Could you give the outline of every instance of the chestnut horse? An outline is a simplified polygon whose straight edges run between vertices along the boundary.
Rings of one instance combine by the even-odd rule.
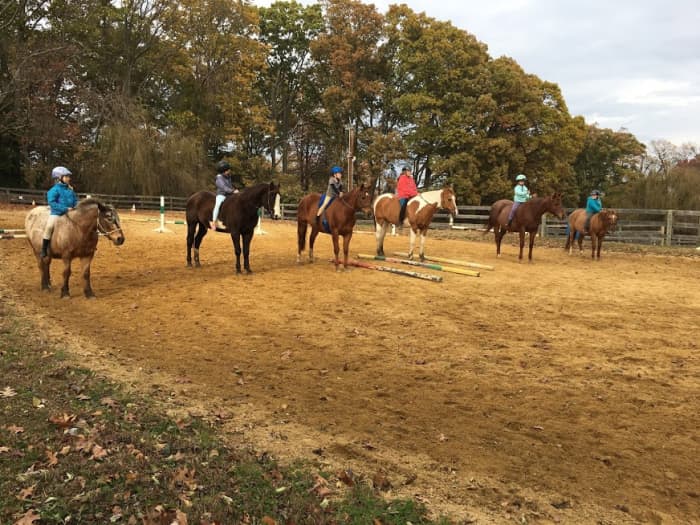
[[[569,254],[573,252],[574,238],[578,232],[578,242],[580,253],[582,249],[583,238],[586,234],[590,234],[592,247],[592,259],[596,259],[596,250],[597,252],[597,259],[600,260],[600,253],[603,239],[607,233],[614,230],[617,224],[618,216],[615,210],[611,209],[604,209],[597,213],[592,215],[589,226],[588,232],[584,231],[586,216],[585,209],[580,208],[573,211],[568,218],[569,231],[566,244],[565,249],[569,249]]]
[[[455,193],[449,186],[439,190],[424,192],[419,194],[408,201],[406,211],[406,219],[411,227],[410,234],[408,258],[412,260],[416,237],[420,233],[420,243],[419,254],[420,260],[424,261],[424,254],[425,238],[433,217],[438,208],[445,209],[454,217],[458,215]],[[383,243],[389,224],[399,225],[400,202],[394,194],[387,193],[378,196],[375,200],[373,206],[376,229],[376,253],[380,256],[384,256]]]
[[[301,254],[305,248],[307,227],[311,225],[311,232],[309,236],[309,262],[313,262],[313,249],[315,240],[319,232],[329,233],[332,237],[335,267],[339,272],[339,236],[343,236],[344,269],[348,270],[348,259],[349,245],[352,237],[357,211],[371,212],[371,196],[366,186],[362,184],[332,201],[326,208],[324,213],[327,220],[329,231],[326,231],[320,220],[316,217],[321,197],[321,193],[314,193],[304,196],[299,203],[297,211],[298,239],[298,251],[297,262],[301,263]]]
[[[218,219],[227,227],[215,231],[230,233],[236,258],[236,273],[241,274],[240,256],[242,251],[244,259],[244,268],[248,274],[252,273],[249,262],[250,245],[258,219],[258,209],[263,206],[273,219],[281,218],[280,207],[279,185],[271,183],[260,183],[228,196],[221,206]],[[187,266],[192,268],[192,259],[191,252],[194,244],[194,259],[196,268],[201,267],[199,256],[199,250],[202,240],[207,233],[212,216],[215,200],[214,194],[208,191],[199,191],[188,198],[186,205],[187,237]],[[243,246],[241,251],[241,237],[243,241]]]
[[[63,285],[61,289],[61,298],[69,297],[69,280],[71,273],[71,263],[74,258],[80,258],[84,285],[83,291],[86,298],[95,298],[90,281],[90,266],[95,253],[100,233],[117,245],[123,244],[125,239],[116,209],[110,205],[106,205],[93,197],[80,202],[74,210],[70,210],[56,221],[49,248],[49,255],[43,259],[40,255],[44,229],[51,210],[46,206],[35,207],[27,215],[25,221],[25,229],[28,241],[36,257],[41,275],[41,290],[51,290],[50,275],[50,266],[52,259],[61,259],[64,265],[63,278]]]
[[[517,208],[510,227],[508,223],[508,216],[514,202],[506,199],[497,201],[491,206],[487,227],[484,234],[494,227],[494,231],[497,251],[497,256],[500,256],[501,244],[502,239],[507,232],[519,232],[520,244],[519,261],[522,261],[525,238],[525,233],[529,232],[529,262],[532,262],[532,252],[536,233],[541,223],[541,218],[544,213],[550,213],[562,219],[566,216],[562,203],[561,193],[555,193],[546,197],[535,197]]]

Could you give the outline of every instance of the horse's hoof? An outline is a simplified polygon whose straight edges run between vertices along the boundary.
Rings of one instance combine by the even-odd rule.
[[[192,268],[193,266],[191,262],[188,262],[186,265],[187,268]]]
[[[66,293],[62,293],[61,295],[61,299],[70,299],[70,294]]]
[[[95,294],[94,293],[92,294],[85,294],[86,299],[91,300],[93,300],[97,298]]]
[[[252,275],[253,273],[253,271],[249,269],[247,269],[245,271],[247,276],[248,275]]]

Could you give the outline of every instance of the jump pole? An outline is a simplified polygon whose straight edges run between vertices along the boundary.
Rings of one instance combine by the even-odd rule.
[[[6,239],[8,240],[18,238],[27,238],[25,230],[21,229],[0,229],[0,239]]]
[[[408,265],[422,267],[429,269],[468,276],[476,277],[480,277],[480,272],[466,269],[440,265],[404,259],[400,259],[391,257],[362,254],[358,254],[358,258],[363,259],[370,259],[383,261],[393,263],[407,264]]]
[[[167,232],[172,234],[171,230],[165,229],[165,201],[164,196],[160,196],[160,227],[154,230],[155,232],[162,233]]]
[[[385,266],[381,266],[362,262],[361,261],[349,260],[347,265],[368,269],[392,273],[434,282],[442,282],[443,280],[442,276],[438,276],[424,273],[404,270]],[[335,262],[331,260],[330,262]]]
[[[470,262],[463,261],[444,258],[432,256],[425,256],[424,259],[430,261],[439,262],[443,263],[482,269],[487,270],[494,270],[493,266]],[[393,252],[393,255],[400,257],[406,257],[409,255],[404,252]]]

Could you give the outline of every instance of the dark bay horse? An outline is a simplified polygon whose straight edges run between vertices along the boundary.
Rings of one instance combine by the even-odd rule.
[[[82,201],[75,208],[59,218],[56,222],[49,249],[49,256],[42,258],[40,254],[44,229],[51,210],[46,206],[35,207],[27,215],[25,221],[25,229],[28,241],[36,257],[41,275],[41,290],[51,290],[50,267],[52,259],[61,259],[64,265],[61,297],[69,297],[69,280],[71,273],[71,263],[74,258],[81,258],[84,297],[95,298],[90,281],[90,266],[95,253],[100,233],[117,245],[123,244],[125,239],[120,223],[119,216],[115,208],[91,197]]]
[[[592,216],[590,221],[588,233],[584,231],[586,216],[585,209],[580,208],[573,211],[568,217],[569,233],[566,244],[565,249],[569,249],[569,255],[573,250],[573,246],[576,234],[578,233],[578,242],[580,253],[582,249],[583,238],[586,234],[590,234],[592,247],[592,258],[595,259],[597,250],[597,259],[600,260],[600,253],[603,239],[607,233],[614,230],[617,224],[618,216],[615,210],[611,209],[604,209]]]
[[[541,223],[541,218],[544,213],[550,213],[563,220],[566,214],[562,204],[561,193],[555,193],[546,197],[534,197],[529,201],[520,205],[517,209],[512,222],[508,227],[508,216],[514,202],[506,199],[496,201],[491,208],[485,234],[493,227],[494,231],[497,251],[497,256],[500,256],[501,244],[502,239],[507,232],[519,232],[520,244],[519,261],[522,261],[525,238],[525,232],[529,233],[529,251],[528,260],[532,262],[532,252],[536,233]]]
[[[410,234],[408,258],[412,260],[416,237],[420,233],[420,244],[419,253],[420,261],[424,260],[425,237],[434,215],[439,208],[445,209],[454,217],[458,215],[455,193],[449,186],[439,190],[424,192],[419,194],[408,201],[406,211],[406,217],[411,227]],[[377,255],[384,256],[383,243],[389,224],[399,225],[400,202],[394,194],[386,193],[377,197],[373,204],[373,210],[376,228],[376,247]]]
[[[248,274],[252,273],[249,262],[250,245],[258,219],[258,209],[263,206],[273,219],[280,219],[280,206],[279,185],[272,182],[257,184],[227,197],[221,206],[218,219],[227,227],[215,231],[230,233],[236,258],[236,273],[241,274],[240,256],[242,251],[244,259],[244,268]],[[192,268],[192,259],[191,252],[194,244],[194,257],[195,267],[200,268],[199,251],[202,240],[208,231],[215,201],[215,197],[213,193],[206,191],[201,191],[191,195],[186,204],[187,238],[187,266]],[[244,244],[241,250],[241,237]]]
[[[302,198],[298,206],[297,216],[298,234],[298,253],[297,262],[301,264],[301,254],[305,248],[307,227],[311,225],[311,232],[309,236],[309,261],[313,263],[313,249],[315,240],[319,232],[330,233],[332,238],[336,271],[339,271],[339,236],[343,236],[344,267],[347,271],[349,246],[356,220],[355,215],[357,211],[371,212],[371,196],[364,184],[337,198],[327,206],[325,212],[330,232],[326,232],[321,224],[316,219],[321,193],[308,194]]]

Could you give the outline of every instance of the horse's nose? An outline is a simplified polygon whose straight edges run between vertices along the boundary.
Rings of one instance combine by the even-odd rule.
[[[116,245],[121,245],[125,242],[125,238],[122,236],[121,236],[117,238],[115,242]]]

